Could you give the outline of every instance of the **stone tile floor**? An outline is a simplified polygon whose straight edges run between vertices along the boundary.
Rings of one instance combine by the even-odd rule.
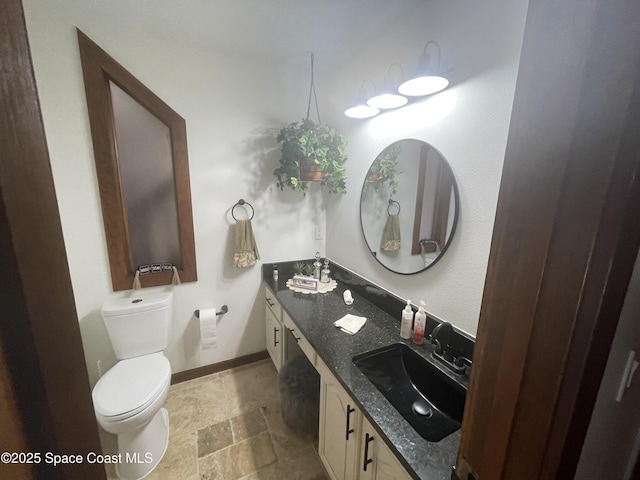
[[[269,359],[171,386],[165,405],[169,412],[170,430],[169,446],[162,460],[153,472],[144,479],[153,480],[327,480],[327,476],[317,454],[317,443],[315,439],[292,432],[281,420],[277,386],[277,372]],[[112,454],[117,452],[116,437],[101,431],[104,454]],[[108,479],[117,479],[113,465],[105,465]]]

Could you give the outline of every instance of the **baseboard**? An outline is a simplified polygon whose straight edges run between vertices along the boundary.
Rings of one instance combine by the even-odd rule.
[[[171,383],[172,385],[190,380],[215,373],[229,369],[238,367],[255,362],[269,358],[268,352],[265,350],[259,352],[231,359],[219,362],[172,374],[171,379]]]

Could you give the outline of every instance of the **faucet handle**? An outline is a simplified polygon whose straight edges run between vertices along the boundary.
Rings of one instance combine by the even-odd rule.
[[[451,333],[453,332],[453,326],[448,322],[442,322],[435,327],[432,331],[430,335],[430,341],[435,347],[435,354],[445,357],[445,358],[450,361],[454,360],[450,356],[449,348],[448,347]],[[445,334],[445,338],[441,340],[442,339],[438,338]],[[446,358],[446,355],[449,354],[449,358]]]
[[[435,346],[434,351],[436,354],[442,356],[443,354],[443,348],[439,340],[432,336],[431,334],[430,339],[430,343]]]
[[[473,362],[467,358],[463,356],[459,356],[454,359],[454,364],[455,366],[460,368],[464,368],[466,374],[467,373],[468,374],[471,369],[472,365]]]

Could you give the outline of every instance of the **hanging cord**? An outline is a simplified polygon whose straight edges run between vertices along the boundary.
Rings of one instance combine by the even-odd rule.
[[[314,81],[314,55],[312,52],[311,57],[311,80],[309,96],[308,102],[308,106],[306,119],[308,120],[310,115],[311,103],[312,94],[315,101],[316,113],[317,113],[318,123],[321,124],[321,122],[316,93]]]
[[[139,290],[141,289],[140,272],[139,270],[136,270],[132,286],[132,290]]]
[[[174,285],[180,285],[181,283],[181,281],[176,267],[174,265],[172,268],[173,275],[172,273],[172,279],[171,284]]]

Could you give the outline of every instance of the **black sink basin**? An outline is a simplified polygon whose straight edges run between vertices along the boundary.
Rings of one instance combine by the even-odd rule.
[[[353,357],[355,364],[420,435],[428,441],[436,442],[456,431],[461,426],[466,394],[465,388],[447,377],[428,361],[404,344],[398,343]]]

